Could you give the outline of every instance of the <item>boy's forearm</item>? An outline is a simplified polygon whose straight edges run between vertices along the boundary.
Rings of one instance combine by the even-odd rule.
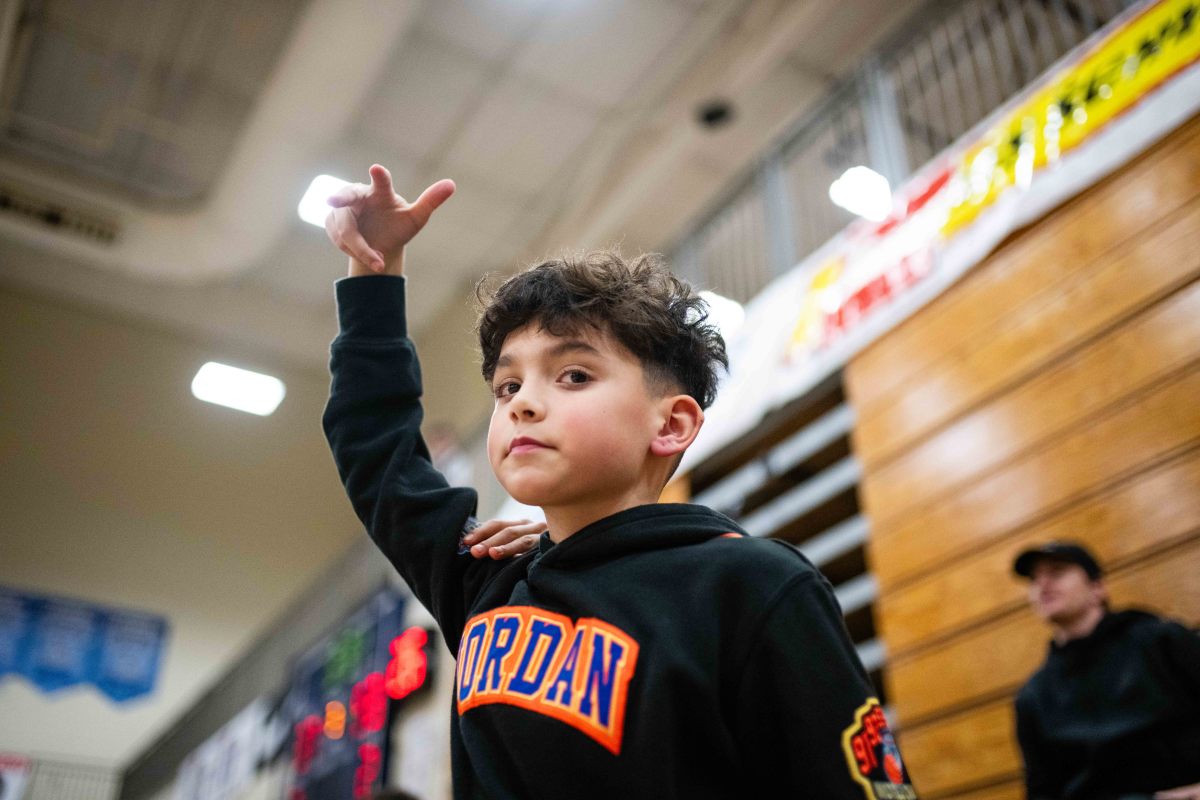
[[[331,393],[323,421],[324,428],[348,494],[366,528],[372,533],[386,468],[396,468],[395,459],[405,461],[418,455],[418,430],[421,420],[419,371],[406,334],[402,282],[377,277],[360,285],[357,281],[338,284],[340,333],[331,346]]]
[[[470,556],[459,557],[457,536],[467,518],[475,512],[476,495],[473,490],[450,487],[432,465],[419,432],[421,420],[419,365],[404,326],[403,280],[378,276],[338,282],[340,332],[332,347],[331,369],[333,374],[330,397],[322,423],[349,498],[372,539],[395,566],[423,604],[433,612],[445,634],[454,642],[463,620],[466,572],[478,572]]]

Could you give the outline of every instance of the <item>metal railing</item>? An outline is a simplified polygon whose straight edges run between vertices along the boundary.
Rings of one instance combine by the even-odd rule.
[[[829,201],[828,186],[849,167],[866,165],[888,178],[893,188],[957,140],[1125,9],[1145,4],[1139,0],[936,0],[926,3],[901,32],[884,45],[761,158],[754,171],[732,186],[721,203],[672,249],[672,263],[679,274],[695,284],[744,302],[845,228],[855,217]]]
[[[28,784],[22,797],[26,800],[116,800],[120,786],[120,775],[116,770],[92,765],[49,759],[33,759]]]

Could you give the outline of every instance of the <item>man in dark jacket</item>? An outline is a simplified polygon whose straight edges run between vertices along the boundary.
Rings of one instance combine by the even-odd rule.
[[[1102,567],[1087,549],[1074,542],[1053,542],[1021,552],[1014,564],[1014,572],[1029,580],[1029,599],[1034,610],[1050,627],[1053,635],[1046,661],[1022,688],[1016,698],[1017,731],[1026,769],[1026,784],[1029,800],[1120,800],[1151,797],[1161,800],[1194,800],[1200,797],[1200,637],[1184,626],[1140,610],[1110,611]]]

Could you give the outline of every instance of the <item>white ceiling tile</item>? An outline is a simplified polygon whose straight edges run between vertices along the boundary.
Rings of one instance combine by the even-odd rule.
[[[848,13],[844,5],[836,0],[822,0],[816,7],[813,20],[821,35],[807,37],[799,43],[794,56],[810,70],[818,74],[835,75],[843,73],[859,63],[864,52],[896,29],[896,24],[909,17],[913,10],[907,3],[898,3],[893,0],[856,0],[854,13]]]
[[[508,188],[515,194],[532,195],[556,177],[557,172],[590,135],[597,122],[596,114],[540,92],[516,80],[509,79],[497,86],[489,95],[454,145],[444,165],[448,172],[465,181],[469,175],[477,175],[496,186]]]
[[[522,229],[517,220],[524,199],[488,185],[484,180],[468,178],[457,181],[456,193],[437,211],[437,221],[452,227],[476,230],[485,235],[513,238],[523,238],[533,234]],[[457,177],[448,172],[443,177]]]
[[[433,31],[486,59],[500,58],[520,41],[544,14],[551,0],[438,0],[428,4],[420,24],[423,29]]]
[[[394,186],[401,195],[407,196],[424,188],[419,185],[417,162],[388,143],[365,137],[346,138],[326,158],[314,163],[311,170],[313,178],[318,174],[329,174],[348,181],[363,183],[369,182],[368,170],[372,164],[379,163],[386,167],[392,176]]]
[[[448,283],[456,285],[478,277],[470,274],[474,266],[487,251],[496,238],[473,228],[449,224],[435,216],[429,224],[408,246],[405,257],[407,271],[425,276],[422,280],[440,285]]]
[[[524,253],[527,246],[523,239],[520,243],[502,238],[496,238],[473,267],[473,274],[479,277],[486,275],[509,274],[532,263],[534,256]]]
[[[515,70],[590,102],[608,106],[615,105],[643,79],[655,62],[676,40],[691,16],[684,6],[652,0],[592,0],[588,2],[560,3],[514,63]]]
[[[409,245],[406,260],[412,258],[414,263],[433,264],[439,270],[453,271],[459,267],[473,264],[486,250],[494,237],[484,233],[475,228],[449,224],[446,220],[435,215],[430,222]]]
[[[291,300],[309,304],[331,303],[333,296],[332,283],[346,274],[347,258],[327,238],[324,230],[296,219],[287,233],[269,255],[244,274],[244,281],[265,288],[285,302]]]
[[[359,125],[361,132],[401,153],[424,157],[441,149],[456,124],[477,99],[489,76],[489,64],[455,47],[450,47],[431,38],[410,37],[400,51],[391,68],[386,70],[369,102],[364,106]]]
[[[720,187],[722,175],[715,172],[710,165],[696,159],[682,159],[636,208],[631,208],[609,235],[620,240],[625,251],[631,254],[647,250],[661,251],[671,245],[688,219],[703,211],[713,192]]]
[[[443,306],[457,295],[465,301],[470,295],[471,288],[484,272],[477,267],[482,259],[497,243],[497,238],[483,233],[476,229],[448,224],[446,220],[435,217],[409,246],[406,253],[406,272],[411,282],[409,297],[409,316],[412,330],[418,330],[433,321]]]

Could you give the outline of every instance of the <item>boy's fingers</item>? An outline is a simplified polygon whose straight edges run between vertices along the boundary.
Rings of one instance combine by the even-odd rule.
[[[491,547],[488,551],[488,555],[495,560],[511,557],[523,554],[533,549],[537,546],[538,535],[531,534],[518,538],[507,544]]]
[[[501,546],[520,538],[527,536],[540,534],[546,527],[544,523],[527,521],[520,523],[511,523],[487,539],[480,540],[485,547]]]
[[[371,184],[370,189],[372,193],[381,194],[389,198],[395,194],[390,173],[386,168],[378,164],[373,164],[369,171],[371,179]]]
[[[408,210],[413,216],[419,226],[424,226],[433,212],[453,194],[456,188],[454,181],[447,179],[442,179],[429,186],[411,205]]]
[[[464,534],[463,541],[469,545],[484,538],[489,537],[501,528],[508,524],[497,520],[491,520],[478,524],[475,528]]]
[[[356,205],[365,199],[370,187],[363,184],[352,183],[343,187],[333,194],[328,197],[326,202],[332,207],[339,208]]]
[[[349,209],[339,208],[330,212],[326,219],[326,228],[329,238],[340,250],[363,264],[375,269],[380,269],[385,265],[381,255],[369,246],[358,230],[355,217]]]
[[[470,553],[477,558],[487,557],[498,558],[521,554],[536,547],[541,534],[547,527],[544,522],[528,522],[519,524],[508,524],[496,533],[470,546]],[[480,530],[483,526],[475,530]]]
[[[505,520],[493,519],[480,524],[468,533],[464,535],[464,541],[468,544],[490,538],[497,533],[502,530],[509,527],[524,524],[528,524],[530,520]]]

